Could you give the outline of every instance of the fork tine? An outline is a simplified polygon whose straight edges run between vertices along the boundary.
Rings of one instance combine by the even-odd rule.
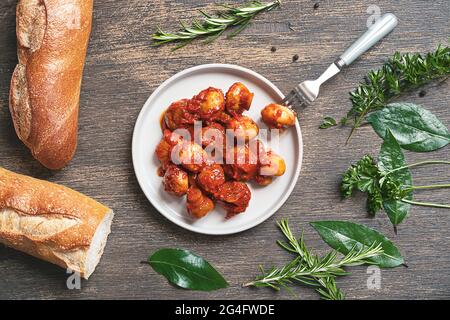
[[[293,98],[295,94],[294,91],[290,91],[285,97],[282,101],[283,104],[289,104],[292,99]]]
[[[294,104],[298,104],[298,97],[295,91],[291,91],[288,95],[285,100],[285,104],[289,105]]]
[[[301,92],[300,88],[296,87],[295,89],[289,92],[283,100],[282,103],[287,106],[293,108],[298,109],[303,108],[309,105],[308,101],[306,100],[304,96]]]

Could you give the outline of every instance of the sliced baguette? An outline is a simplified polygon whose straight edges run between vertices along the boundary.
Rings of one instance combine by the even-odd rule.
[[[0,243],[63,267],[80,273],[83,278],[88,279],[95,269],[101,258],[111,227],[113,216],[113,211],[105,206],[90,198],[69,188],[48,182],[13,173],[0,167]]]

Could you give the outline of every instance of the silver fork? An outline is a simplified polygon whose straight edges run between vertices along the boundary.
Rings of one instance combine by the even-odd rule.
[[[361,55],[371,48],[376,43],[388,34],[397,26],[398,22],[396,16],[388,12],[379,19],[333,63],[328,68],[318,79],[311,81],[305,81],[299,84],[283,99],[282,104],[299,109],[307,106],[317,99],[321,85],[328,80],[340,72],[342,68],[348,66]]]

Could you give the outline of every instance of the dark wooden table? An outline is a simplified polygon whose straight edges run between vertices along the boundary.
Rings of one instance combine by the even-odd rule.
[[[96,0],[93,31],[88,53],[81,98],[79,145],[75,158],[67,168],[59,172],[50,172],[36,162],[15,135],[8,109],[9,81],[16,62],[15,25],[15,0],[2,0],[0,4],[0,167],[63,184],[93,197],[112,207],[116,215],[105,253],[95,273],[89,281],[83,281],[81,290],[67,290],[65,271],[0,245],[0,299],[64,299],[117,298],[160,299],[165,298],[232,299],[292,299],[291,295],[284,291],[277,293],[267,289],[254,290],[241,288],[240,284],[258,274],[257,266],[261,264],[267,267],[287,261],[289,257],[274,244],[280,235],[275,226],[275,220],[288,217],[297,231],[304,227],[307,244],[321,252],[328,248],[308,225],[309,221],[328,219],[350,220],[376,228],[396,242],[410,267],[381,271],[381,290],[368,290],[366,284],[368,276],[366,267],[353,268],[350,276],[340,279],[338,284],[350,299],[436,299],[450,298],[450,213],[446,210],[414,208],[395,236],[388,220],[382,213],[375,220],[367,217],[363,196],[348,201],[340,201],[338,189],[341,173],[352,163],[367,153],[378,154],[380,140],[370,128],[362,128],[348,146],[344,145],[349,129],[318,130],[318,126],[324,115],[343,116],[350,106],[348,92],[354,88],[369,70],[378,67],[397,50],[404,52],[427,52],[448,41],[450,34],[449,16],[450,4],[449,0],[353,1],[340,0],[320,1],[319,9],[313,10],[315,0],[285,1],[282,8],[260,17],[240,36],[232,40],[221,39],[207,46],[193,45],[171,53],[171,46],[156,48],[150,47],[150,34],[158,24],[168,28],[175,27],[178,19],[190,19],[196,16],[195,9],[212,8],[207,0],[153,1],[129,0]],[[265,76],[286,92],[297,82],[316,76],[365,30],[369,5],[378,5],[382,12],[394,12],[401,22],[394,32],[331,82],[324,86],[320,100],[301,114],[301,123],[304,136],[304,164],[298,184],[288,201],[271,219],[251,230],[231,236],[214,237],[195,234],[177,227],[159,214],[145,198],[137,183],[132,166],[130,145],[133,127],[139,111],[148,97],[165,79],[186,68],[205,63],[231,63],[250,68]],[[148,266],[139,263],[160,247],[181,247],[190,249],[208,259],[224,274],[231,284],[229,289],[208,293],[191,292],[174,288]],[[425,97],[419,97],[417,92],[406,95],[403,100],[422,104],[450,126],[449,89],[448,83],[440,87],[430,86]],[[420,183],[450,180],[448,167],[414,169],[414,179]],[[450,159],[450,151],[449,147],[430,154],[406,153],[409,161],[431,158]],[[417,197],[442,202],[450,202],[447,190],[420,193]],[[294,289],[302,299],[318,299],[313,290],[301,287]],[[291,60],[296,53],[300,57],[296,63]],[[271,46],[276,46],[276,52],[271,52]]]

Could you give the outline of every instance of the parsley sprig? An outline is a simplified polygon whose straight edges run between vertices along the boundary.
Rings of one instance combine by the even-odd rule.
[[[411,168],[427,165],[435,165],[439,164],[450,165],[450,161],[432,160],[409,164],[405,162],[403,153],[400,146],[390,131],[389,131],[380,151],[379,160],[377,164],[371,155],[366,155],[348,169],[343,176],[340,190],[342,198],[348,198],[352,196],[355,190],[357,190],[367,194],[367,210],[369,214],[374,215],[384,208],[395,228],[407,216],[409,209],[409,205],[414,205],[450,209],[450,204],[445,204],[417,201],[413,201],[413,191],[417,190],[441,188],[450,188],[450,184],[441,184],[417,186],[412,184]]]
[[[373,159],[370,155],[365,155],[363,158],[349,168],[342,178],[341,191],[342,198],[349,198],[353,193],[354,189],[364,192],[368,194],[368,212],[375,215],[382,207],[383,198],[396,199],[407,203],[432,207],[445,208],[450,208],[450,205],[424,202],[417,202],[404,199],[405,195],[410,191],[424,189],[450,188],[450,184],[421,185],[421,186],[402,184],[402,182],[395,179],[392,174],[400,169],[405,169],[420,166],[435,164],[443,164],[450,165],[450,161],[424,161],[412,164],[386,172],[381,171]]]

